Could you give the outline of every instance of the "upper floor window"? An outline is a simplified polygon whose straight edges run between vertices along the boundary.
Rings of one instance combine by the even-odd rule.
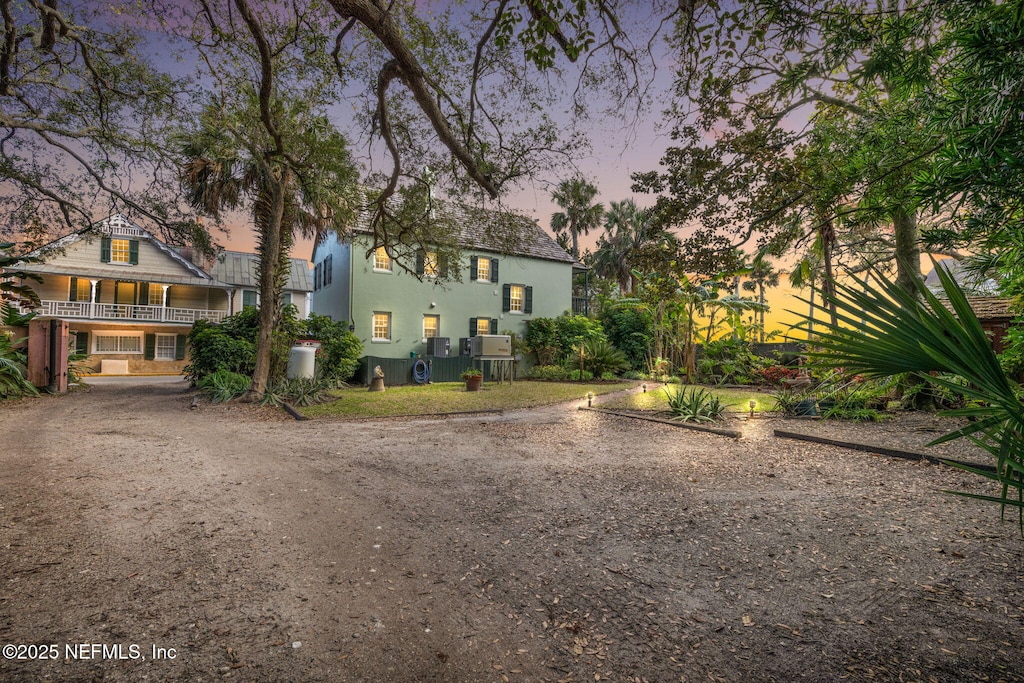
[[[520,285],[512,285],[510,288],[510,297],[509,312],[523,312],[524,296],[524,287]]]
[[[119,263],[136,265],[139,261],[139,240],[120,238],[102,237],[101,242],[101,260],[105,263]]]
[[[424,255],[424,264],[423,273],[425,277],[437,277],[439,273],[438,256],[436,252],[426,252]]]
[[[498,259],[494,259],[481,256],[473,256],[470,262],[470,279],[479,282],[498,282]]]
[[[503,311],[507,312],[532,314],[533,287],[515,284],[505,284],[503,287]]]
[[[111,262],[118,263],[129,263],[130,259],[130,240],[124,239],[111,239]]]
[[[374,253],[374,270],[387,271],[391,271],[392,268],[391,259],[387,252],[385,247],[381,246],[376,249]]]

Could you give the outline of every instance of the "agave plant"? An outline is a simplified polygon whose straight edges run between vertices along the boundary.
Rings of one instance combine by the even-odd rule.
[[[1024,534],[1024,408],[1016,395],[1019,387],[1007,377],[964,293],[945,269],[935,268],[952,311],[920,282],[914,294],[875,274],[877,286],[836,284],[836,293],[814,307],[824,311],[830,302],[835,305],[836,323],[815,321],[823,350],[811,354],[818,365],[843,369],[848,374],[883,377],[900,373],[913,373],[935,386],[965,395],[970,400],[969,407],[942,412],[946,415],[970,418],[972,422],[933,441],[932,445],[966,437],[989,452],[997,460],[994,472],[956,463],[951,464],[996,482],[1000,488],[999,496],[953,492],[976,499],[993,502],[1018,508],[1022,534]],[[953,377],[939,375],[934,373],[950,373]]]
[[[674,419],[686,422],[709,422],[719,419],[725,411],[726,407],[717,395],[700,387],[682,387],[673,391],[667,386],[664,390],[668,399],[669,410],[673,413]]]

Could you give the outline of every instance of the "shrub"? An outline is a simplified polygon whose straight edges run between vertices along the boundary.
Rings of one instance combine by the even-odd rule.
[[[642,370],[645,366],[649,350],[653,342],[654,333],[653,318],[648,310],[637,307],[618,306],[603,313],[600,319],[607,338],[615,347],[623,352],[632,370]]]
[[[217,325],[204,321],[198,321],[188,335],[188,341],[191,350],[189,363],[184,369],[185,377],[195,387],[203,377],[222,371],[226,371],[251,376],[255,367],[255,336],[251,339],[233,336],[232,331],[238,329],[222,325]]]
[[[26,354],[24,350],[14,348],[14,344],[10,336],[0,333],[0,399],[12,398],[26,396],[37,396],[39,391],[26,379],[27,371]]]
[[[681,387],[673,390],[666,387],[665,391],[668,401],[668,406],[675,419],[685,422],[710,422],[718,419],[725,413],[725,406],[718,396],[700,387]]]
[[[325,402],[331,399],[330,392],[341,384],[338,380],[324,377],[316,377],[312,378],[300,378],[284,379],[273,382],[269,385],[260,404],[267,405],[279,406],[285,403],[300,406],[307,406]]]
[[[624,353],[605,340],[590,341],[584,345],[584,368],[597,376],[629,369],[629,363]]]
[[[795,368],[791,368],[780,365],[771,365],[760,370],[755,373],[766,384],[772,386],[782,386],[784,380],[798,378],[800,374],[799,370]]]
[[[594,378],[594,374],[586,369],[582,373],[582,379],[579,369],[569,371],[567,379],[571,381],[589,381]]]
[[[577,348],[575,361],[578,365],[578,345],[598,341],[607,341],[602,326],[596,321],[581,315],[563,315],[556,318],[535,318],[529,321],[526,334],[523,339],[524,348],[536,356],[539,365],[552,365],[564,362],[573,356],[573,351]]]
[[[553,381],[562,381],[568,378],[568,371],[563,367],[556,365],[538,365],[530,369],[529,373],[529,377],[535,379]]]
[[[356,335],[349,331],[347,324],[333,321],[329,316],[311,314],[304,322],[304,337],[317,340],[321,345],[316,354],[317,372],[326,378],[347,381],[353,376],[358,366],[358,362],[363,350],[362,343]]]
[[[200,391],[207,396],[215,403],[228,401],[244,394],[251,385],[251,377],[227,370],[220,370],[213,373],[206,375],[198,380],[197,385]]]
[[[722,384],[750,384],[760,379],[759,372],[766,362],[752,352],[750,343],[736,337],[728,337],[706,343],[702,348],[702,355],[698,365],[698,371],[705,380]]]
[[[646,378],[643,373],[636,371],[628,371],[622,374],[622,378],[629,380],[641,380]]]

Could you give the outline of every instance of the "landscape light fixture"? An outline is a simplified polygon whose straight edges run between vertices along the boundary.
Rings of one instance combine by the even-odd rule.
[[[751,399],[748,404],[750,409],[750,418],[754,418],[754,410],[756,405],[756,401],[753,399]]]
[[[645,382],[642,386],[643,389],[643,393],[646,393],[647,391],[647,385]]]
[[[588,407],[592,407],[593,392],[588,392],[587,397],[588,403]]]

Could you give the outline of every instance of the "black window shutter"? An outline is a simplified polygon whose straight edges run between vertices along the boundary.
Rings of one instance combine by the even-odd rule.
[[[509,312],[511,304],[511,285],[506,283],[503,287],[503,299],[502,308],[503,312]]]
[[[69,293],[68,297],[68,301],[73,302],[78,301],[78,278],[73,276],[70,279]]]
[[[533,309],[533,286],[526,286],[524,289],[524,313],[531,314]]]
[[[314,291],[318,291],[320,288],[321,264],[315,264],[314,273]]]
[[[498,334],[498,319],[492,318],[490,321],[489,328],[490,334],[494,335]]]
[[[439,276],[443,279],[447,279],[449,274],[449,260],[448,255],[443,253],[438,253],[438,260]]]
[[[176,337],[175,356],[176,360],[184,360],[186,352],[186,344],[187,336],[183,334],[178,334]]]
[[[77,331],[75,337],[75,353],[87,355],[89,352],[89,332]]]
[[[149,297],[150,283],[144,282],[138,284],[138,298],[137,305],[149,305]]]
[[[474,256],[470,260],[470,280],[474,281],[478,279],[478,257]]]
[[[469,336],[472,337],[478,335],[477,326],[477,320],[479,319],[475,318],[470,318],[470,332]]]
[[[101,289],[102,281],[97,281],[95,288],[95,300],[97,303],[101,302]]]
[[[328,255],[324,262],[322,281],[323,286],[330,285],[332,281],[333,263],[333,255]]]
[[[144,347],[144,360],[155,360],[156,342],[156,334],[146,334],[144,338],[145,342]]]
[[[129,263],[136,266],[139,262],[139,244],[138,240],[129,240]]]
[[[111,259],[111,239],[108,237],[101,237],[101,261],[105,263],[110,263]]]
[[[423,275],[425,272],[425,252],[419,249],[416,253],[416,275]]]
[[[490,259],[490,280],[492,283],[496,283],[499,281],[498,272],[498,259]]]

